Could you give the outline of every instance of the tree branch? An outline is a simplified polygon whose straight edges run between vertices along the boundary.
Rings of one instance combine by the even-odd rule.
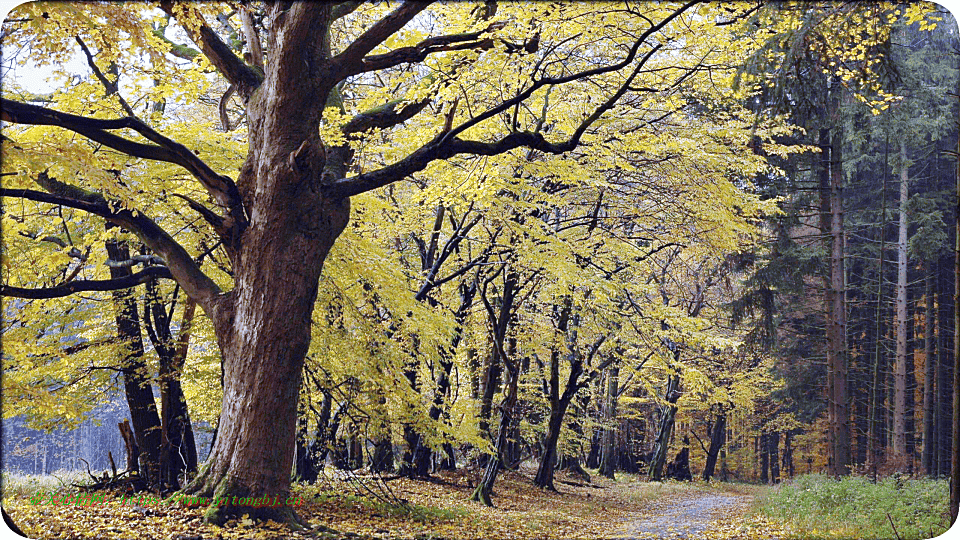
[[[371,27],[357,38],[345,49],[331,60],[340,67],[336,77],[337,81],[353,75],[362,72],[363,58],[384,41],[402,28],[419,13],[429,6],[431,2],[421,2],[405,1],[402,5],[378,21]]]
[[[502,22],[491,23],[486,29],[477,32],[430,37],[413,46],[402,47],[383,54],[366,56],[361,61],[361,67],[353,74],[384,69],[406,63],[414,63],[423,61],[429,55],[438,52],[464,50],[468,50],[476,48],[489,49],[493,47],[493,40],[489,37],[480,39],[483,35],[501,28],[506,24]]]
[[[107,96],[116,94],[121,106],[128,115],[132,117],[136,116],[133,110],[119,92],[118,86],[115,82],[111,82],[102,72],[96,64],[93,55],[82,39],[76,35],[76,40],[85,56],[88,64],[94,74],[104,87]]]
[[[43,299],[58,298],[85,291],[110,291],[130,288],[157,278],[174,279],[168,267],[158,266],[151,266],[141,271],[122,278],[103,280],[78,280],[57,286],[45,288],[23,288],[4,285],[0,285],[0,296],[30,299]]]
[[[182,246],[152,220],[139,211],[135,214],[116,203],[110,204],[101,194],[85,191],[50,178],[42,172],[37,179],[38,184],[48,189],[50,193],[32,190],[0,188],[0,197],[14,197],[52,204],[58,204],[86,211],[125,227],[132,231],[152,250],[165,260],[172,275],[188,295],[196,301],[212,319],[216,318],[221,297],[221,290],[200,268]]]
[[[135,117],[112,119],[94,119],[0,98],[0,119],[14,123],[34,125],[50,125],[73,131],[122,153],[135,157],[173,163],[189,171],[211,194],[220,204],[227,208],[235,226],[241,229],[246,226],[246,218],[237,186],[231,178],[218,174],[186,147],[160,134]],[[156,145],[144,144],[112,134],[106,130],[132,129]]]
[[[497,155],[519,147],[525,147],[551,154],[562,154],[576,148],[583,134],[628,91],[632,82],[646,63],[663,45],[657,44],[641,58],[630,74],[614,93],[581,122],[569,139],[556,143],[549,142],[538,132],[512,132],[493,142],[484,142],[459,139],[457,135],[474,126],[505,111],[529,98],[539,88],[546,85],[565,84],[576,80],[622,69],[634,62],[641,47],[647,39],[696,3],[691,1],[679,8],[639,36],[624,59],[614,64],[599,67],[560,77],[545,77],[537,80],[524,91],[449,131],[442,132],[429,142],[403,159],[380,169],[352,177],[334,180],[323,187],[331,197],[348,197],[384,186],[425,168],[430,162],[440,159],[448,159],[458,154]]]
[[[160,5],[161,9],[173,18],[178,20],[185,15],[192,18],[200,23],[195,25],[181,23],[191,40],[200,46],[202,52],[227,80],[236,85],[239,94],[244,100],[248,100],[263,81],[263,74],[244,63],[218,35],[203,21],[203,17],[188,3],[169,0],[161,0]]]

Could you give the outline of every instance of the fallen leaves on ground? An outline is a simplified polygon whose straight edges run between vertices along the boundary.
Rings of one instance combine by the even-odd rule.
[[[316,485],[295,486],[295,492],[305,499],[297,513],[314,528],[296,532],[281,524],[238,519],[219,527],[202,523],[203,507],[120,505],[116,498],[98,506],[69,506],[31,505],[25,498],[6,500],[4,506],[17,524],[34,538],[53,539],[217,540],[265,540],[296,538],[468,539],[489,538],[517,539],[568,538],[606,538],[618,536],[626,524],[652,514],[672,497],[714,487],[668,483],[649,483],[625,476],[617,482],[597,476],[586,482],[558,473],[556,484],[559,491],[542,490],[532,485],[533,470],[523,469],[502,473],[494,489],[494,509],[468,500],[479,475],[464,472],[440,473],[429,481],[390,477],[384,481],[357,475],[328,476]],[[729,515],[710,529],[712,538],[769,538],[738,527],[736,519]],[[385,500],[406,501],[402,508],[385,504]]]

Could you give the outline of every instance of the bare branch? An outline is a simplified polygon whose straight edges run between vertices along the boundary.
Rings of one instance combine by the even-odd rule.
[[[168,267],[158,266],[151,266],[139,272],[121,278],[105,280],[77,280],[58,286],[43,288],[25,288],[0,285],[0,296],[30,299],[45,299],[65,297],[78,292],[93,291],[110,291],[130,288],[158,278],[174,279]]]

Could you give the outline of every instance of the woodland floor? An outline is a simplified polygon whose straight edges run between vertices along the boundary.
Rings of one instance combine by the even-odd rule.
[[[595,475],[589,482],[559,472],[556,484],[558,492],[540,490],[532,485],[533,470],[523,468],[500,475],[494,494],[494,509],[467,500],[477,477],[464,473],[444,473],[429,481],[388,477],[383,481],[359,475],[323,479],[319,484],[294,488],[306,503],[297,512],[314,528],[296,533],[278,524],[238,520],[219,528],[201,523],[203,508],[187,508],[175,504],[119,505],[119,494],[107,494],[108,503],[96,506],[72,506],[30,505],[28,493],[5,494],[4,507],[16,523],[33,538],[171,540],[315,538],[450,539],[508,538],[526,539],[597,538],[639,539],[722,538],[777,538],[776,527],[749,513],[755,487],[731,484],[675,483],[650,483],[629,475],[619,475],[616,482]],[[400,507],[386,502],[404,502]]]

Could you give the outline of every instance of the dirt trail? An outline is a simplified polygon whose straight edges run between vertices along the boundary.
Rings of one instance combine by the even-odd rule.
[[[657,539],[691,539],[702,538],[702,533],[717,519],[732,512],[741,510],[749,504],[750,497],[719,493],[699,492],[674,496],[654,504],[649,511],[629,522],[619,531],[617,538],[624,540]]]

